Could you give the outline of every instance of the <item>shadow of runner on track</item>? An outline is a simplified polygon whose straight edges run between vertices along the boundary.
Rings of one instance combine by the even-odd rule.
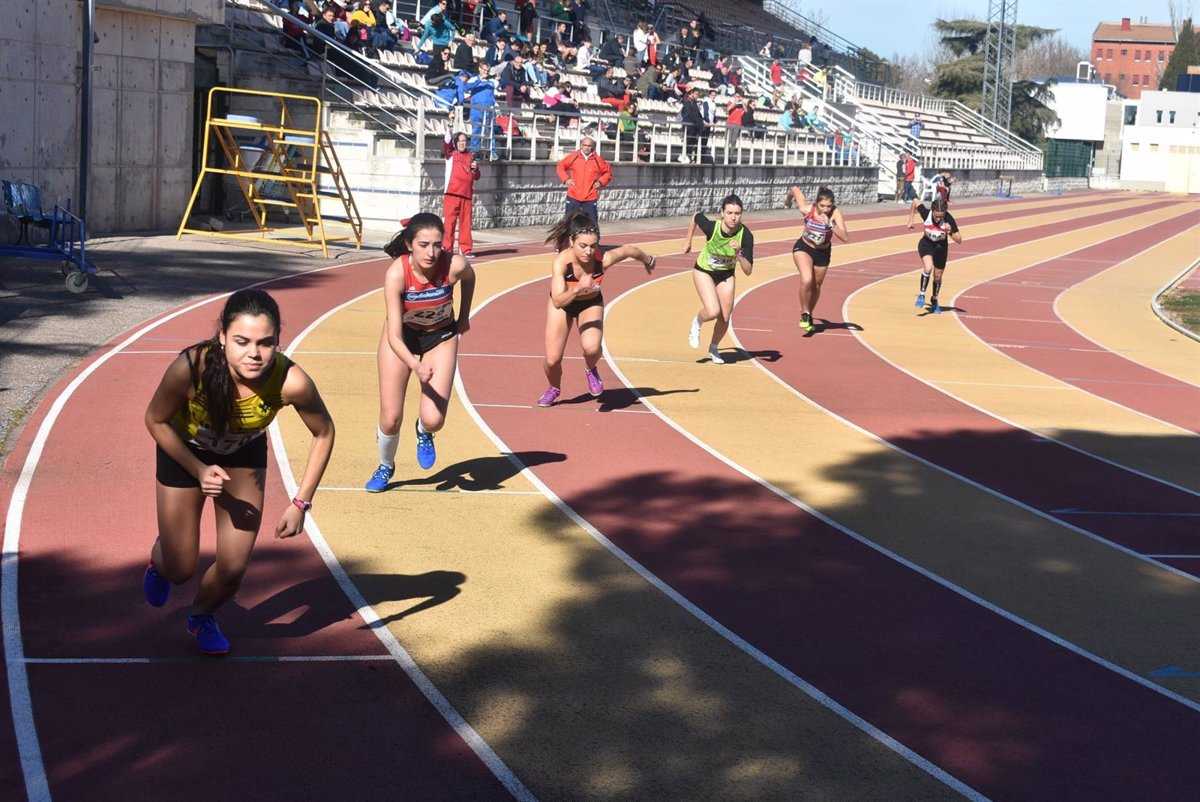
[[[347,617],[340,588],[331,576],[307,581],[290,586],[252,607],[231,606],[228,623],[249,637],[292,638],[307,636]],[[350,579],[371,607],[412,599],[423,600],[401,612],[383,616],[376,623],[358,627],[362,629],[377,628],[450,601],[460,594],[467,577],[462,572],[439,570],[416,575],[350,573]],[[320,603],[332,599],[337,603]]]
[[[719,352],[721,357],[726,364],[733,364],[758,359],[765,362],[776,362],[782,357],[782,353],[776,350],[766,350],[750,351],[740,348],[727,346]],[[697,364],[706,364],[712,360],[707,355],[697,360]]]
[[[535,467],[543,464],[567,460],[566,454],[546,451],[526,451],[513,454],[473,458],[447,466],[431,476],[395,480],[389,483],[388,490],[398,487],[435,485],[435,491],[448,491],[453,490],[474,491],[500,490],[505,488],[505,482],[519,473],[523,467]],[[513,462],[513,458],[519,461],[519,465]]]

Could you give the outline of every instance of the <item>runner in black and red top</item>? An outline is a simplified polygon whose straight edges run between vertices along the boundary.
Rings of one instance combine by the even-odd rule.
[[[424,470],[432,467],[437,458],[432,437],[444,424],[457,363],[458,336],[467,332],[475,279],[471,264],[462,256],[453,256],[442,247],[444,228],[441,219],[430,213],[416,214],[384,249],[394,260],[385,273],[384,291],[387,314],[377,353],[380,397],[380,411],[377,438],[381,463],[364,488],[370,492],[385,491],[393,474],[405,395],[410,376],[415,373],[421,385],[420,407],[416,422],[417,462]],[[454,286],[461,283],[462,290],[457,318],[453,306]]]
[[[805,211],[803,232],[793,245],[792,256],[801,278],[799,294],[801,313],[800,327],[808,333],[814,332],[813,315],[827,270],[831,262],[832,239],[835,235],[843,242],[848,242],[848,233],[842,212],[836,208],[834,193],[827,187],[819,187],[815,201],[810,204],[799,187],[793,185],[785,205],[790,206],[794,202],[798,209]]]
[[[545,242],[553,243],[559,252],[553,262],[545,334],[545,358],[544,369],[549,385],[537,401],[539,407],[551,407],[561,395],[562,361],[571,326],[577,326],[585,363],[585,376],[590,396],[599,397],[603,392],[603,384],[596,369],[602,353],[603,318],[604,304],[601,288],[605,270],[627,259],[641,261],[648,274],[653,270],[655,259],[634,245],[625,245],[600,253],[597,223],[585,213],[578,212],[564,218],[549,231]]]
[[[949,238],[961,245],[962,238],[955,220],[947,210],[945,201],[938,197],[927,207],[914,199],[907,226],[911,230],[914,226],[914,217],[919,217],[923,222],[923,235],[919,241],[917,250],[922,263],[919,292],[914,305],[921,309],[925,304],[926,294],[932,273],[933,285],[929,308],[929,313],[941,313],[938,298],[947,261]]]

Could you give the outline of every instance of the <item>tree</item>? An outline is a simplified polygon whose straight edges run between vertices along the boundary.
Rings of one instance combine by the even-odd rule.
[[[955,58],[938,65],[930,88],[933,95],[956,100],[976,110],[981,109],[984,69],[984,53],[988,23],[972,19],[938,20],[933,24],[942,44]],[[1011,129],[1016,135],[1033,142],[1042,141],[1046,126],[1058,118],[1045,102],[1053,96],[1050,84],[1037,84],[1017,74],[1013,78],[1023,78],[1013,83]],[[1018,61],[1022,52],[1057,33],[1056,29],[1017,25],[1015,43]]]
[[[1200,64],[1200,45],[1197,41],[1197,35],[1194,29],[1192,19],[1188,18],[1184,20],[1179,31],[1175,48],[1164,70],[1159,83],[1159,89],[1172,90],[1176,85],[1178,75],[1186,73],[1187,66]]]
[[[1074,75],[1079,62],[1088,61],[1088,53],[1071,45],[1061,35],[1042,39],[1031,44],[1016,55],[1015,79],[1019,81],[1069,75]]]

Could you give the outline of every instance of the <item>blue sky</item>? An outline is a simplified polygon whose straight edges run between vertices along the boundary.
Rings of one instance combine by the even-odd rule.
[[[937,0],[930,2],[897,2],[893,0],[848,0],[843,4],[820,4],[828,16],[830,29],[851,41],[871,49],[886,58],[896,53],[905,55],[922,53],[935,40],[930,27],[936,18],[987,17],[988,0],[957,1]],[[1124,15],[1136,19],[1145,15],[1149,22],[1167,23],[1170,19],[1167,0],[1080,0],[1018,0],[1018,23],[1059,29],[1071,45],[1087,50],[1096,24],[1101,21],[1119,21]],[[815,3],[804,3],[804,11],[815,7]],[[1178,0],[1177,5],[1186,7],[1189,0]]]

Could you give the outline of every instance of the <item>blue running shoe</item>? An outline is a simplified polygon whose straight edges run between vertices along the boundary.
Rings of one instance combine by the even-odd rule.
[[[230,649],[230,643],[223,634],[214,616],[210,614],[188,615],[187,620],[187,631],[196,638],[197,644],[201,652],[207,655],[226,655]]]
[[[436,463],[436,450],[434,446],[434,437],[432,433],[422,432],[418,425],[416,431],[417,441],[416,454],[417,462],[422,469],[428,470]]]
[[[366,492],[377,493],[386,490],[394,472],[394,466],[380,464],[365,485]]]
[[[166,602],[169,596],[171,587],[169,582],[158,573],[154,566],[151,562],[146,569],[143,582],[143,589],[146,602],[153,607],[162,607]]]
[[[935,314],[940,314],[943,310],[935,299],[930,305],[930,313]]]
[[[920,308],[924,307],[925,303],[925,297],[926,297],[924,292],[917,293],[916,299],[914,305],[916,308]]]

